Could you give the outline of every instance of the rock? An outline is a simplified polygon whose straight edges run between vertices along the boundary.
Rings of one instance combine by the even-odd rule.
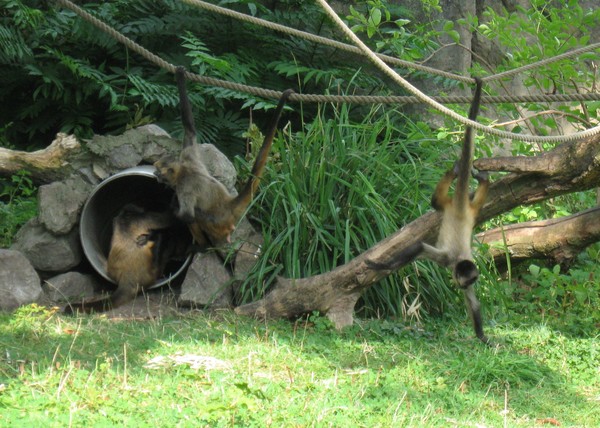
[[[178,303],[183,306],[199,307],[222,308],[231,307],[232,302],[231,275],[225,267],[222,261],[215,252],[197,254],[192,261],[181,287],[181,293],[178,299]]]
[[[124,169],[144,163],[151,164],[167,153],[178,153],[182,143],[170,137],[167,132],[155,125],[147,125],[129,130],[118,136],[105,136],[95,135],[92,140],[87,143],[87,148],[94,154],[98,156],[98,160],[94,164],[94,170],[109,175]]]
[[[50,300],[54,302],[69,302],[79,301],[88,298],[94,297],[94,293],[100,282],[92,275],[75,272],[68,272],[48,279],[44,281],[42,288]]]
[[[236,305],[241,301],[242,294],[240,289],[243,282],[257,263],[259,259],[264,241],[263,235],[255,230],[247,219],[243,218],[239,223],[232,236],[232,240],[236,246],[236,251],[233,267],[233,276],[235,280],[232,285],[233,296],[233,300]]]
[[[239,223],[236,229],[232,235],[232,240],[236,248],[236,253],[234,263],[234,278],[240,280],[245,278],[257,262],[264,242],[262,233],[257,232],[247,219],[243,218]]]
[[[47,230],[57,235],[63,235],[71,231],[77,223],[80,211],[87,198],[92,186],[80,178],[72,177],[62,181],[40,186],[38,193],[39,217],[39,221],[45,226]]]
[[[235,187],[237,177],[237,173],[234,166],[229,159],[212,144],[200,144],[199,147],[200,155],[210,174],[215,178],[225,185],[228,190],[233,194],[237,194]]]
[[[15,236],[15,241],[11,248],[22,252],[32,264],[36,270],[51,272],[64,272],[78,265],[82,259],[82,250],[79,240],[78,227],[73,228],[70,233],[60,236],[56,236],[46,230],[46,229],[36,218],[31,220],[23,226]]]
[[[20,306],[35,302],[42,296],[42,289],[40,285],[40,278],[27,258],[21,253],[17,251],[4,249],[0,249],[0,310],[14,310]]]

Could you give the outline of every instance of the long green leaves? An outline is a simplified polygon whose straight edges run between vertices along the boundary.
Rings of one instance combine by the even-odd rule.
[[[397,111],[373,108],[361,123],[352,123],[350,107],[342,106],[338,108],[324,107],[313,122],[304,125],[304,131],[289,131],[275,142],[270,170],[263,182],[267,183],[255,204],[255,219],[260,222],[266,238],[263,255],[255,272],[244,284],[245,300],[255,299],[263,294],[278,274],[294,278],[305,277],[329,271],[355,257],[421,214],[428,206],[432,185],[422,185],[422,173],[425,169],[420,160],[434,155],[419,146],[420,141],[408,139],[396,124],[406,121]],[[450,297],[444,272],[430,264],[418,264],[386,279],[365,294],[362,305],[367,314],[387,313],[397,315],[408,314],[412,305],[440,309]],[[419,274],[430,281],[419,281]],[[408,121],[407,128],[415,128]]]

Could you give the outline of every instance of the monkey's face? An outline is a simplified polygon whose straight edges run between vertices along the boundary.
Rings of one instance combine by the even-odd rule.
[[[154,167],[156,168],[155,175],[159,181],[167,184],[171,186],[175,186],[179,175],[179,165],[174,158],[170,157],[164,157],[154,163]]]
[[[479,275],[477,267],[473,261],[469,260],[460,260],[455,266],[453,270],[453,278],[459,286],[461,288],[466,288],[475,283]]]
[[[201,228],[208,236],[213,245],[218,246],[227,243],[231,243],[231,235],[235,229],[235,225],[234,221],[235,219],[230,216],[226,216],[225,220],[217,223],[212,221],[200,221],[201,225]]]

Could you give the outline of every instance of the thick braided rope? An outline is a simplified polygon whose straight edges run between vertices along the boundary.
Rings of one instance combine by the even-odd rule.
[[[348,95],[295,94],[291,97],[292,101],[325,103],[329,102],[336,103],[373,104],[377,103],[386,104],[413,104],[422,103],[421,99],[415,96],[382,96]],[[126,46],[156,65],[170,72],[174,72],[175,66],[169,63],[158,56],[150,52],[114,29],[67,0],[57,0],[58,3],[73,11],[84,19],[101,29]],[[600,100],[600,93],[587,93],[585,94],[543,94],[512,96],[499,95],[482,97],[482,102],[486,104],[504,103],[589,101]],[[270,99],[278,99],[281,95],[280,91],[269,90],[194,74],[187,72],[187,78],[200,83],[248,93]],[[471,103],[471,97],[456,95],[454,96],[435,96],[431,98],[440,103],[449,104],[467,104]]]
[[[347,26],[325,0],[316,0],[342,32],[359,47],[366,57],[370,59],[379,69],[401,86],[430,106],[457,121],[465,125],[486,133],[505,138],[522,141],[539,142],[547,142],[558,143],[575,141],[600,134],[600,126],[565,136],[538,136],[522,134],[517,134],[500,130],[483,125],[462,116],[433,100],[399,75],[390,67],[373,53]]]
[[[352,53],[362,55],[362,51],[357,47],[324,37],[275,23],[225,8],[200,0],[180,0],[184,3],[236,19],[247,22],[286,34],[302,38],[314,42]],[[383,54],[374,53],[380,58],[387,63],[432,74],[467,83],[475,83],[473,78],[452,73],[403,60]]]

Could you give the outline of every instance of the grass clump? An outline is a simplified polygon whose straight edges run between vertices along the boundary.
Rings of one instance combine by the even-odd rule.
[[[263,295],[277,275],[293,278],[307,277],[329,271],[347,262],[430,209],[430,196],[438,175],[425,165],[440,165],[442,143],[426,136],[424,127],[414,123],[407,123],[398,111],[389,108],[373,107],[356,123],[352,109],[345,104],[338,107],[326,105],[312,123],[304,124],[301,131],[288,131],[274,142],[273,155],[261,192],[255,202],[253,215],[260,224],[266,239],[261,258],[254,271],[246,280],[243,288],[245,301],[255,300]],[[431,312],[438,312],[457,295],[448,285],[446,272],[431,264],[419,264],[406,269],[401,276],[390,276],[365,293],[359,306],[365,316],[381,315],[404,316],[414,302]],[[438,282],[435,287],[426,286],[427,281],[418,281],[417,276]]]
[[[22,225],[37,214],[37,207],[36,190],[29,175],[25,170],[12,176],[10,180],[6,179],[0,180],[0,248],[6,248],[11,245],[15,234]]]

